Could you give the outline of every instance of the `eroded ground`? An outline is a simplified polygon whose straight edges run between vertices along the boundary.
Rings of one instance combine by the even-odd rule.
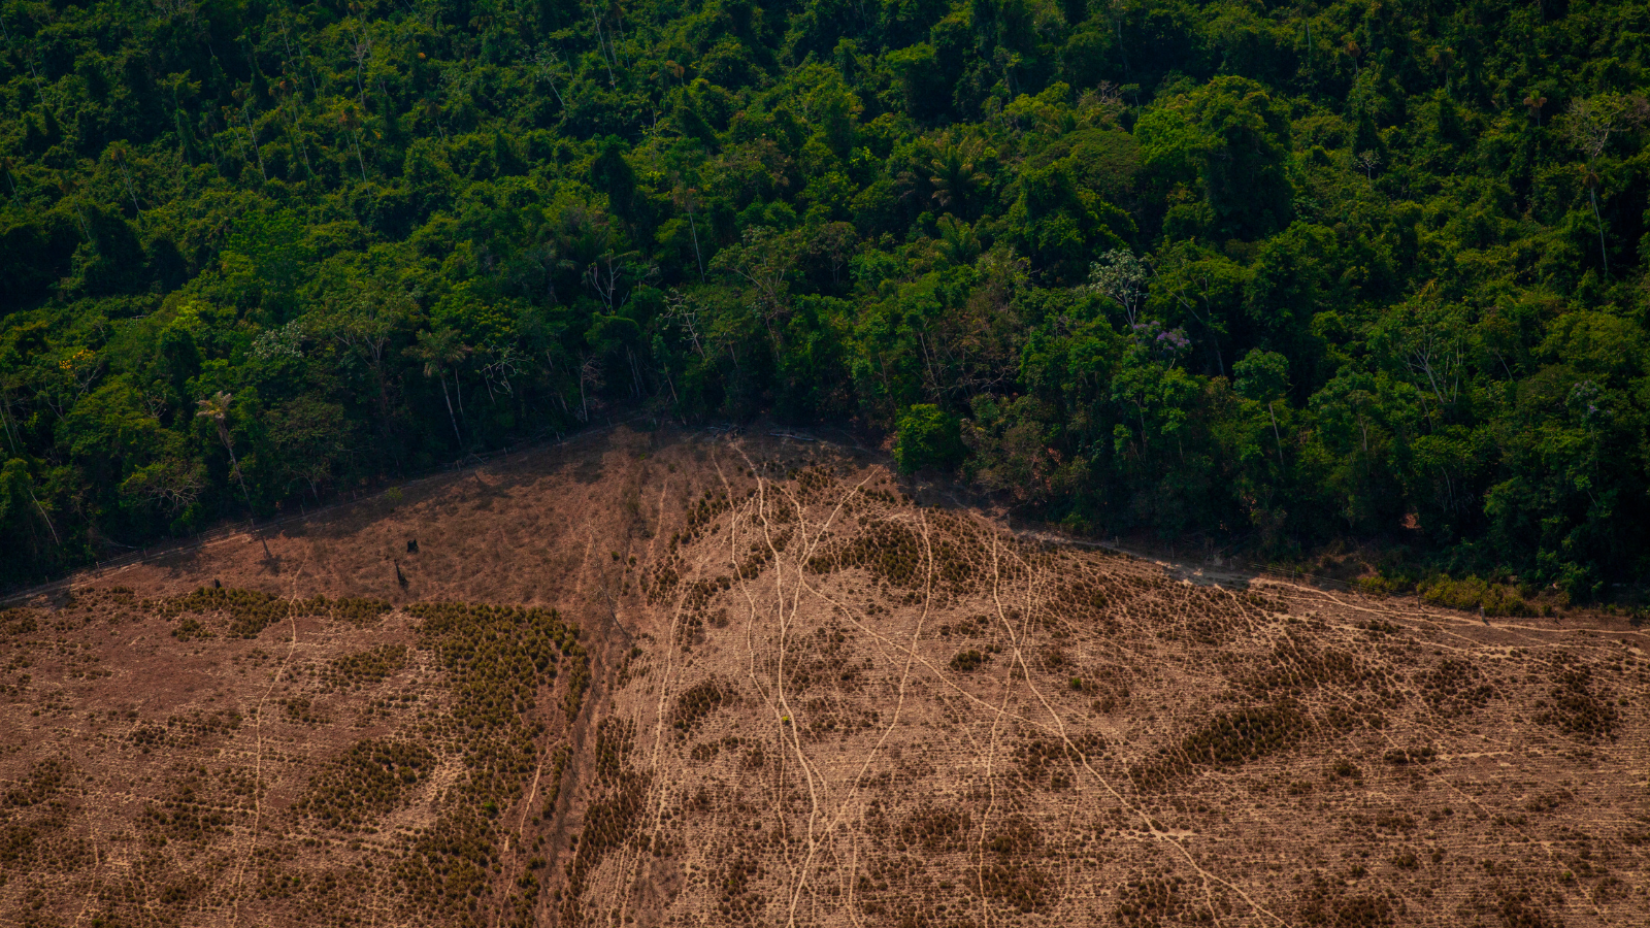
[[[396,924],[419,912],[419,921],[456,925],[473,916],[497,866],[542,847],[541,797],[534,796],[543,758],[562,748],[589,676],[576,631],[552,611],[427,604],[394,611],[384,600],[290,600],[224,589],[146,602],[116,587],[85,592],[53,612],[15,611],[4,616],[8,677],[5,810],[0,852],[6,871],[0,891],[10,924]]]
[[[1275,582],[1185,583],[1148,560],[1019,538],[979,511],[921,506],[868,455],[759,437],[617,435],[518,465],[408,488],[405,499],[262,541],[240,540],[89,584],[72,602],[7,613],[1,643],[0,922],[241,925],[397,924],[990,926],[1009,925],[1641,925],[1650,906],[1650,745],[1645,714],[1650,668],[1642,632],[1598,618],[1493,620]]]

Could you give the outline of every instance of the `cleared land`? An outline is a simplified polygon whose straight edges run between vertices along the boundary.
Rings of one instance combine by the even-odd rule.
[[[50,925],[1054,925],[1637,925],[1650,907],[1649,661],[1644,633],[1602,616],[1503,620],[1229,575],[1191,582],[1153,562],[1015,536],[984,512],[922,505],[869,454],[773,438],[617,433],[513,465],[429,482],[269,539],[240,538],[95,581],[68,598],[0,615],[0,923]]]

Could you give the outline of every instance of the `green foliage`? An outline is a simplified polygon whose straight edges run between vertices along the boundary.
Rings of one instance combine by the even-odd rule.
[[[1418,583],[1417,593],[1426,602],[1462,610],[1482,609],[1485,615],[1500,616],[1531,616],[1537,613],[1517,591],[1505,585],[1489,583],[1473,575],[1459,580],[1443,576]]]
[[[1275,352],[1254,350],[1233,366],[1236,391],[1246,398],[1264,404],[1271,404],[1284,397],[1288,387],[1288,363],[1285,357]]]
[[[8,4],[0,15],[0,418],[0,583],[24,583],[227,518],[265,517],[525,438],[564,434],[620,408],[689,420],[764,415],[893,433],[901,467],[947,469],[1076,529],[1217,535],[1225,542],[1287,554],[1344,535],[1404,542],[1428,574],[1520,577],[1522,585],[1596,598],[1650,570],[1650,370],[1646,366],[1650,81],[1630,39],[1647,29],[1641,3],[1531,9],[1474,2],[1429,11],[1352,3],[1267,10],[1189,0],[1140,5],[904,2],[848,14],[833,3],[643,3],[624,7],[530,4],[501,14],[395,5]]]
[[[959,464],[964,452],[957,420],[934,404],[916,404],[903,411],[897,420],[894,456],[896,462],[902,472],[911,473],[921,470],[947,470]]]

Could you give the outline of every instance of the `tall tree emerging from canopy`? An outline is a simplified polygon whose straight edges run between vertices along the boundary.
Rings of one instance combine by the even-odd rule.
[[[250,493],[247,489],[244,475],[234,449],[234,443],[229,430],[228,422],[233,395],[219,390],[215,395],[198,400],[196,416],[207,420],[214,425],[217,437],[224,448],[230,460],[230,474],[239,484],[249,506],[251,502]]]
[[[407,350],[411,356],[422,363],[422,371],[425,378],[436,377],[441,385],[443,398],[457,447],[462,447],[464,442],[446,383],[446,375],[449,368],[464,358],[469,351],[468,347],[462,344],[456,332],[448,328],[443,328],[433,332],[425,330],[418,333],[418,342]]]

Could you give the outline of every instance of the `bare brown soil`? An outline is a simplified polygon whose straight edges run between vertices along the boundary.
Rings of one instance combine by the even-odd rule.
[[[71,599],[0,613],[0,923],[26,925],[710,925],[975,926],[1041,925],[1566,926],[1643,924],[1650,907],[1650,662],[1644,634],[1606,616],[1502,620],[1145,560],[1008,532],[989,512],[918,504],[874,458],[845,449],[767,437],[619,432],[511,464],[419,484],[331,519],[264,538],[244,536],[87,583]]]

